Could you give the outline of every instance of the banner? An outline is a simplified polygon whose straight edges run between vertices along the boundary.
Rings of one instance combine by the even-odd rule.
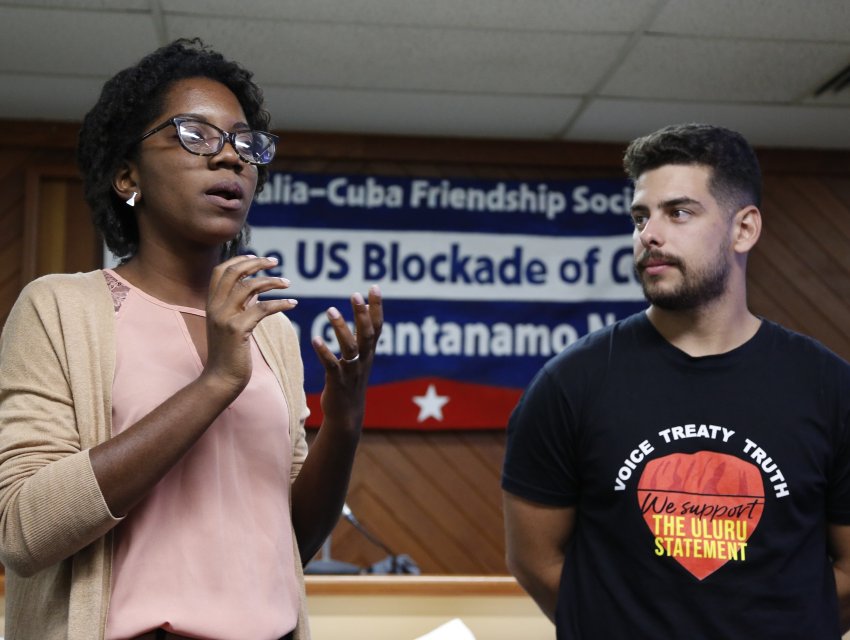
[[[481,180],[318,174],[273,173],[264,190],[257,197],[249,216],[252,254],[277,257],[280,263],[268,274],[289,278],[293,285],[282,295],[298,299],[299,305],[287,314],[299,330],[305,367],[305,385],[312,414],[308,425],[321,424],[319,399],[325,377],[309,339],[318,334],[334,349],[338,346],[324,311],[334,305],[351,321],[350,295],[357,290],[366,296],[369,286],[377,282],[384,296],[385,322],[367,397],[366,427],[408,429],[503,428],[521,393],[545,361],[582,336],[646,307],[632,264],[631,185],[627,180],[533,181]]]

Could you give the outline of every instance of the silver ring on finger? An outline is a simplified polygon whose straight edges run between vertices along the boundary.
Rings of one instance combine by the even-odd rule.
[[[350,358],[340,358],[340,362],[345,363],[353,363],[357,361],[360,357],[360,353],[358,352],[354,357]]]

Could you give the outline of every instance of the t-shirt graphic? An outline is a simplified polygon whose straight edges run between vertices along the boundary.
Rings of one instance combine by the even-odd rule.
[[[656,556],[672,558],[700,581],[730,562],[746,562],[748,540],[758,526],[764,507],[764,487],[759,468],[754,464],[730,455],[709,451],[701,451],[693,454],[677,453],[653,460],[647,464],[638,483],[637,498],[644,519],[654,538],[653,550]]]

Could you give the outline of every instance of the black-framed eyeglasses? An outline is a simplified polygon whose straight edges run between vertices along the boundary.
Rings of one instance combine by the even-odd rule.
[[[264,131],[246,130],[227,132],[210,123],[189,117],[175,116],[147,132],[139,138],[138,143],[171,125],[175,127],[180,144],[187,152],[201,156],[213,156],[221,152],[226,141],[231,144],[240,158],[245,162],[256,165],[265,165],[271,162],[274,158],[278,136]]]

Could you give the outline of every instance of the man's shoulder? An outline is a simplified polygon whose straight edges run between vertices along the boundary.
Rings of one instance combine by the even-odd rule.
[[[756,358],[765,374],[757,383],[769,385],[776,384],[778,380],[784,380],[799,391],[798,396],[802,397],[804,387],[819,395],[832,392],[847,397],[850,390],[850,363],[816,339],[768,320],[764,320],[764,338],[760,343],[761,349]]]
[[[779,356],[803,358],[810,358],[828,362],[840,367],[850,367],[847,361],[817,339],[813,337],[788,328],[774,321],[762,319],[764,332],[771,350]]]

